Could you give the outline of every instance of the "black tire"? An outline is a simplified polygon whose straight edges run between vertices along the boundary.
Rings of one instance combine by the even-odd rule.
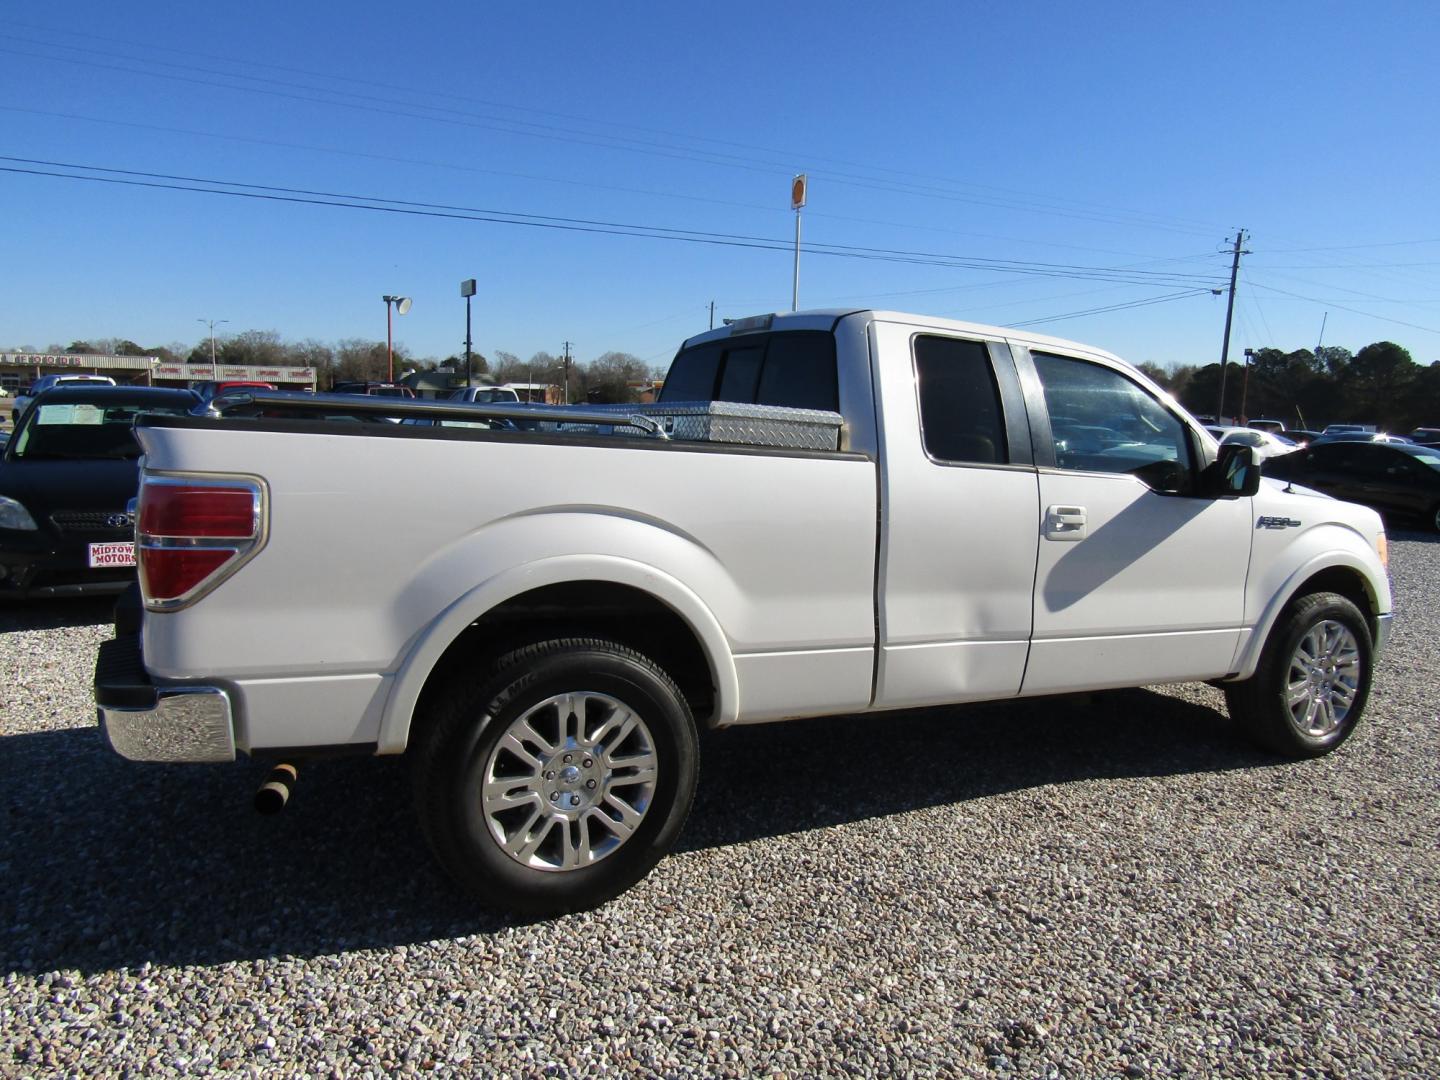
[[[414,779],[417,810],[425,837],[442,867],[462,887],[491,907],[531,915],[547,916],[599,906],[642,879],[675,843],[690,809],[698,775],[698,740],[691,712],[674,682],[653,661],[618,643],[589,638],[548,640],[501,655],[478,682],[458,678],[445,689],[417,739]],[[488,809],[482,802],[487,779],[497,800]],[[640,721],[625,735],[628,718],[614,703]],[[512,749],[516,731],[528,760]],[[588,731],[603,734],[598,743],[586,744]],[[572,728],[582,738],[563,745]],[[544,838],[532,852],[523,841]],[[497,796],[495,788],[508,783],[513,789]],[[502,845],[508,842],[522,849],[513,855]],[[633,813],[639,818],[631,827],[624,820]]]
[[[1230,713],[1251,739],[1266,748],[1291,758],[1315,758],[1333,751],[1349,737],[1361,719],[1369,694],[1373,669],[1373,644],[1368,622],[1353,602],[1335,593],[1323,592],[1297,597],[1280,617],[1266,642],[1256,672],[1250,679],[1223,686]],[[1323,703],[1311,722],[1292,711],[1288,698],[1292,685],[1302,692],[1306,668],[1315,669],[1315,691],[1308,696],[1331,701],[1344,709],[1342,717],[1325,713]],[[1344,627],[1351,640],[1317,664],[1307,666],[1300,648],[1313,633],[1323,637],[1327,628]],[[1349,689],[1349,707],[1342,705]],[[1353,651],[1353,667],[1347,663]]]
[[[1440,502],[1430,509],[1427,521],[1427,524],[1430,530],[1436,532],[1440,532]]]

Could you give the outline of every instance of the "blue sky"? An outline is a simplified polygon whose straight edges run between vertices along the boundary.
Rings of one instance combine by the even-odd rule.
[[[802,255],[801,307],[876,306],[1016,326],[1099,344],[1140,363],[1211,363],[1220,352],[1228,238],[1247,228],[1232,347],[1313,347],[1325,318],[1325,344],[1397,340],[1423,364],[1440,358],[1439,17],[1429,3],[1095,4],[700,4],[394,5],[259,0],[246,6],[88,3],[0,11],[0,155],[0,167],[66,173],[66,177],[0,171],[6,264],[0,348],[121,335],[148,345],[201,340],[200,318],[229,320],[218,330],[273,329],[287,339],[384,338],[386,292],[414,297],[395,335],[417,355],[441,357],[462,348],[461,278],[478,278],[473,334],[479,352],[558,352],[567,339],[581,361],[618,349],[663,366],[680,340],[718,318],[790,308],[791,174],[811,176],[802,238],[862,257]],[[194,188],[216,179],[289,200],[359,196],[402,213],[77,180],[74,174]],[[580,222],[705,233],[710,244],[576,230]],[[472,220],[515,215],[566,229]]]

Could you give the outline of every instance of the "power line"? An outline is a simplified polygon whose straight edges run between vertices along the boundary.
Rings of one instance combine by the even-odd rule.
[[[306,189],[0,155],[0,160],[63,169],[116,174],[105,178],[78,173],[4,167],[0,171],[170,190],[187,191],[314,205],[323,205],[557,229],[680,240],[768,250],[789,249],[786,244],[773,238],[620,222],[573,218]],[[1006,273],[1149,284],[1206,283],[1199,275],[1001,259],[818,243],[809,248],[814,254]]]
[[[1366,317],[1431,333],[1440,334],[1440,330],[1376,314],[1347,306],[1328,300],[1317,299],[1256,282],[1254,287],[1276,293],[1329,308],[1343,310]]]
[[[369,160],[540,182],[600,191],[609,191],[789,215],[786,207],[711,198],[672,190],[655,190],[490,168],[426,159],[375,153],[282,140],[152,124],[0,104],[0,111],[170,134],[326,154]],[[1065,243],[1061,241],[1016,237],[947,228],[929,223],[898,222],[813,211],[808,216],[815,218],[993,240],[1001,242],[1132,257],[1145,259],[1141,265],[1215,258],[1215,252],[1156,258],[1144,256],[1137,252]]]
[[[1211,293],[1210,289],[1193,289],[1184,291],[1123,303],[1012,323],[1007,325],[1018,328],[1045,323],[1055,322],[1092,315],[1153,305]]]
[[[385,115],[619,150],[672,159],[774,174],[789,170],[780,162],[759,162],[713,151],[679,149],[636,140],[495,117],[483,117],[439,106],[420,105],[256,77],[198,69],[188,65],[164,64],[182,70],[198,70],[224,78],[269,83],[336,97],[345,96],[386,103],[389,107],[315,97],[291,92],[163,73],[153,70],[25,52],[21,50],[0,48],[1,53],[135,75]],[[811,170],[811,174],[847,186],[1109,224],[1158,229],[1192,235],[1205,235],[1200,229],[1163,224],[1147,215],[1126,211],[1064,210],[1061,206],[1027,203],[1024,196],[974,196],[931,186],[864,177],[832,170]],[[46,47],[92,52],[78,47],[46,43]],[[139,58],[127,58],[143,64],[155,62]],[[438,116],[412,110],[453,114]]]
[[[805,153],[800,155],[806,161],[828,162],[870,173],[880,173],[898,177],[907,177],[979,192],[992,192],[1010,199],[1030,199],[1043,200],[1046,209],[1042,211],[1035,207],[1018,207],[1044,212],[1061,213],[1066,206],[1077,208],[1089,214],[1096,212],[1127,215],[1131,220],[1127,224],[1139,224],[1164,229],[1170,225],[1187,224],[1197,231],[1202,229],[1208,232],[1214,225],[1167,216],[1112,207],[1096,203],[1004,188],[994,185],[977,184],[890,168]],[[156,46],[150,43],[110,38],[68,28],[64,30],[36,26],[12,20],[1,20],[22,28],[44,34],[77,36],[113,44],[121,44],[146,50],[176,53],[190,57],[214,60],[235,66],[259,67],[303,76],[307,78],[350,83],[372,89],[387,89],[414,96],[435,96],[433,91],[266,63],[247,58],[243,59]],[[563,119],[589,125],[625,129],[693,143],[706,143],[769,155],[780,160],[764,164],[771,168],[789,168],[797,158],[794,151],[763,147],[736,141],[605,121],[455,94],[447,90],[445,95],[448,100],[471,102],[483,106]],[[154,64],[206,74],[222,74],[227,78],[242,79],[336,95],[343,95],[395,105],[390,99],[292,83],[239,73],[216,73],[213,69],[153,60],[147,57],[121,57],[143,64]],[[23,38],[10,34],[11,39],[48,48],[113,57],[113,50],[98,50],[60,43]],[[503,123],[522,124],[552,131],[571,130],[502,118],[491,118]],[[857,179],[854,175],[826,170],[823,175],[837,182]],[[407,106],[468,115],[460,111],[439,106],[402,104]],[[672,145],[651,143],[620,137],[626,141],[652,147],[661,146],[668,151]],[[72,63],[80,63],[61,57],[41,57]],[[151,75],[158,74],[142,68],[137,74]],[[723,154],[734,161],[746,161],[735,155]],[[713,151],[700,150],[695,152],[714,155]],[[581,132],[588,137],[595,137],[593,132]],[[918,188],[910,194],[921,193],[924,188]],[[248,89],[222,84],[231,89]]]

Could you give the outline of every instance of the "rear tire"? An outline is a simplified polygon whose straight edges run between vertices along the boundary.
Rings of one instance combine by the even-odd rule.
[[[1253,741],[1290,758],[1315,758],[1331,752],[1348,738],[1361,718],[1369,694],[1373,664],[1372,638],[1366,619],[1352,601],[1335,593],[1321,592],[1300,597],[1281,615],[1264,647],[1257,670],[1250,679],[1223,686],[1230,713]]]
[[[691,712],[673,681],[653,661],[617,643],[596,639],[556,639],[503,654],[478,682],[456,680],[447,688],[417,742],[414,779],[417,810],[426,839],[443,868],[458,884],[490,906],[531,915],[552,915],[599,906],[643,878],[676,841],[693,800],[698,770],[697,738]]]

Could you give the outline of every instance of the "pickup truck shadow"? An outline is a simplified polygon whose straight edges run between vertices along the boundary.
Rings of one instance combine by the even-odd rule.
[[[111,754],[94,727],[0,737],[0,909],[0,971],[99,970],[145,964],[211,964],[289,954],[306,956],[494,932],[515,921],[479,910],[439,874],[422,842],[410,806],[407,769],[399,759],[357,759],[315,764],[303,770],[289,808],[276,818],[259,817],[248,804],[265,768],[250,761],[219,767],[132,765]],[[1140,689],[1105,695],[865,717],[831,718],[732,730],[704,737],[701,787],[681,847],[693,851],[1045,785],[1102,777],[1151,776],[1242,768],[1275,763],[1239,741],[1216,710]],[[942,744],[950,753],[938,768],[933,749]]]

